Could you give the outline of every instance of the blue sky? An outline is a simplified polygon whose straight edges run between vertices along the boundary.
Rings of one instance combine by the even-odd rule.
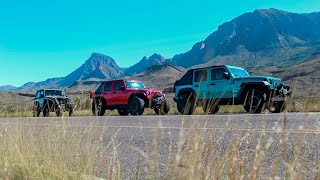
[[[204,39],[211,33],[215,31],[219,25],[249,11],[264,8],[274,8],[294,12],[309,12],[320,11],[320,4],[314,0],[226,0],[222,1],[208,0],[197,1],[181,0],[125,0],[121,1],[101,0],[67,0],[56,0],[52,1],[36,0],[27,1],[23,0],[0,0],[0,85],[9,84],[19,86],[30,81],[40,81],[48,78],[65,76],[83,64],[88,59],[92,52],[99,52],[113,57],[121,67],[128,67],[137,62],[144,56],[149,56],[156,52],[169,58],[176,54],[189,50],[195,43]]]

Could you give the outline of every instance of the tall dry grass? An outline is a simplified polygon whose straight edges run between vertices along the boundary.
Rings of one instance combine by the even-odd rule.
[[[131,134],[120,135],[121,128],[98,127],[99,122],[94,120],[89,124],[80,125],[63,118],[56,120],[41,120],[37,118],[32,120],[1,123],[0,128],[0,179],[94,179],[98,178],[111,179],[271,179],[313,179],[320,176],[319,167],[319,148],[318,150],[319,134],[309,134],[303,126],[294,132],[286,128],[286,117],[275,122],[272,133],[266,128],[251,130],[234,129],[231,125],[221,129],[212,129],[204,127],[197,118],[191,121],[186,121],[182,119],[180,127],[171,129],[163,126],[160,118],[158,128],[147,130],[142,126]],[[232,123],[231,118],[225,123]],[[139,137],[139,133],[143,133],[143,137]],[[267,126],[261,123],[261,127]]]

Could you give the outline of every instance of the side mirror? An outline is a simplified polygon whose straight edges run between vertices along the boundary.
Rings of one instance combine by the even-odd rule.
[[[228,72],[224,72],[223,77],[228,80],[230,79],[230,76]]]
[[[125,87],[123,85],[122,87],[121,85],[120,90],[125,91]]]

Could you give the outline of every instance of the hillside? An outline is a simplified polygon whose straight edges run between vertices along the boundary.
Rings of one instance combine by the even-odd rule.
[[[283,69],[276,70],[271,72],[272,76],[277,76],[283,78],[284,81],[292,86],[292,87],[297,93],[304,94],[320,95],[319,87],[320,81],[320,58],[307,62],[303,63]]]
[[[92,53],[91,57],[80,67],[65,77],[48,79],[44,81],[38,82],[30,82],[25,84],[17,89],[19,91],[23,91],[34,90],[44,88],[66,88],[72,85],[77,81],[82,81],[90,79],[110,79],[119,77],[123,75],[123,70],[116,64],[115,60],[108,56],[102,54],[96,53]]]
[[[234,19],[219,26],[217,31],[214,32],[203,41],[195,44],[190,51],[175,56],[170,60],[173,64],[187,68],[193,66],[210,62],[214,64],[217,60],[219,64],[230,64],[237,65],[242,64],[246,67],[252,66],[259,67],[268,65],[285,66],[291,66],[300,63],[305,60],[303,56],[292,59],[295,55],[308,50],[313,46],[320,44],[320,18],[319,13],[301,14],[287,12],[274,9],[264,9],[244,14]]]
[[[135,74],[138,74],[144,71],[148,68],[155,65],[160,65],[167,60],[166,59],[166,58],[156,53],[149,57],[144,56],[139,62],[125,70],[125,74],[128,76]]]
[[[15,90],[17,87],[10,85],[3,85],[5,86],[0,86],[0,91],[5,92]]]
[[[162,65],[156,65],[149,68],[144,72],[133,76],[131,79],[141,80],[141,81],[145,82],[146,86],[150,88],[157,88],[162,90],[168,87],[172,87],[175,81],[179,79],[186,73],[186,69],[180,67],[176,67],[172,65],[168,64],[164,64]]]
[[[75,81],[83,80],[87,80],[91,78],[102,79],[109,79],[116,78],[122,75],[123,73],[122,69],[116,64],[115,60],[108,56],[102,54],[96,53],[92,53],[91,57],[80,67],[59,81],[58,85],[63,87],[72,85]]]

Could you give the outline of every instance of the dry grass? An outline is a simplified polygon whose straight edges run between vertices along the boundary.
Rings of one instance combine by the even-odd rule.
[[[269,135],[263,131],[252,132],[248,131],[244,132],[225,130],[208,131],[200,126],[195,119],[190,129],[182,129],[187,125],[182,121],[181,128],[178,132],[178,140],[173,142],[173,138],[169,138],[169,142],[163,138],[165,132],[161,128],[154,130],[151,144],[143,149],[137,148],[129,150],[143,157],[143,160],[135,164],[134,173],[130,175],[130,179],[261,179],[272,178],[303,179],[308,173],[311,177],[320,176],[320,172],[316,173],[314,162],[310,162],[309,156],[315,150],[310,148],[313,142],[307,142],[305,132],[300,128],[301,134],[295,135],[296,141],[290,140],[291,134],[284,129],[281,122],[276,123],[275,128],[285,133],[276,133],[275,137]],[[128,169],[123,164],[122,150],[129,147],[124,143],[119,148],[114,137],[107,139],[104,133],[110,130],[106,128],[98,129],[93,128],[94,122],[90,125],[83,127],[72,127],[70,123],[62,119],[49,125],[37,126],[29,126],[25,124],[0,124],[0,179],[92,179],[96,177],[108,179],[128,179]],[[38,124],[37,117],[31,124]]]

